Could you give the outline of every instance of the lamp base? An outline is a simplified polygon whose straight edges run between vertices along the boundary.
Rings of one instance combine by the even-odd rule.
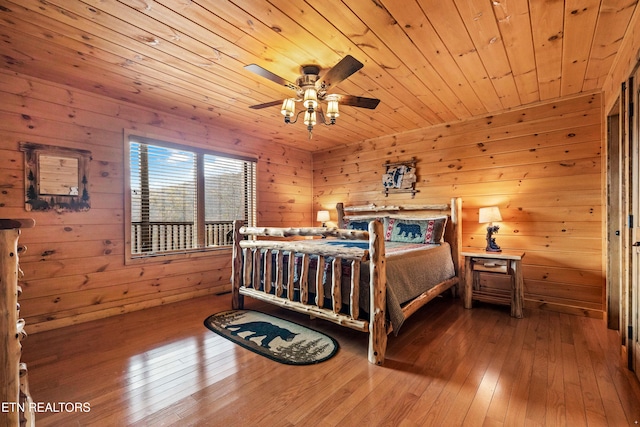
[[[487,227],[487,231],[486,240],[487,241],[486,252],[501,252],[501,248],[497,244],[495,240],[496,239],[492,237],[493,233],[497,233],[499,229],[499,226],[495,225],[496,226],[491,226]]]
[[[502,252],[501,248],[498,247],[496,248],[489,246],[487,246],[485,250],[487,252],[493,252],[497,253]],[[495,246],[497,246],[496,244]]]

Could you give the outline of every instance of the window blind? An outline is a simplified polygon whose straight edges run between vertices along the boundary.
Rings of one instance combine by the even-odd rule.
[[[187,147],[178,147],[167,145],[144,138],[131,137],[129,143],[129,153],[131,244],[131,256],[145,256],[210,247],[231,245],[232,235],[232,221],[242,219],[249,225],[255,225],[256,211],[256,162],[242,157],[230,157],[210,152],[192,151]]]

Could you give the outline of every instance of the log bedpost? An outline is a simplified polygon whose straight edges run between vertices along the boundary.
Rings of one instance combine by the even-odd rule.
[[[369,336],[368,359],[371,364],[381,365],[384,363],[387,341],[387,331],[385,326],[386,318],[386,263],[384,247],[384,235],[382,223],[376,220],[369,223],[369,247],[370,260],[369,264],[370,272],[370,313]]]
[[[338,215],[338,226],[339,230],[344,228],[344,204],[340,202],[336,204],[336,208]]]
[[[464,267],[465,263],[465,257],[461,255],[462,249],[462,199],[459,197],[455,197],[451,199],[451,215],[450,219],[452,224],[452,228],[453,236],[450,240],[453,261],[455,270],[457,275],[460,279],[460,284],[463,284],[465,279],[464,275],[466,271]],[[452,287],[455,297],[456,290]]]
[[[237,220],[233,222],[233,256],[231,284],[232,284],[232,309],[236,310],[244,308],[244,299],[243,295],[240,295],[240,289],[242,269],[242,250],[240,246],[240,241],[242,237],[240,230],[244,223],[242,220]]]

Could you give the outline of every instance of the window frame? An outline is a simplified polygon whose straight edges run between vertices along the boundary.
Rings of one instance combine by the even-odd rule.
[[[253,202],[249,204],[254,226],[257,220],[257,207],[258,203],[257,182],[258,159],[252,157],[198,147],[197,145],[189,145],[161,136],[152,136],[142,132],[125,129],[123,138],[124,158],[124,203],[125,265],[142,263],[163,262],[189,259],[206,256],[210,256],[212,252],[231,251],[233,245],[205,246],[205,190],[204,159],[205,155],[211,155],[253,163],[252,189],[253,195]],[[197,247],[172,251],[146,254],[132,254],[132,228],[131,171],[131,141],[173,149],[182,150],[194,153],[197,159],[196,182],[196,203]]]

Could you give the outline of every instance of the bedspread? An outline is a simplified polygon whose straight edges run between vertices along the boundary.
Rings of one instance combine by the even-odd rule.
[[[393,331],[396,336],[405,320],[402,310],[402,305],[410,301],[438,284],[455,276],[455,270],[452,258],[450,245],[445,242],[438,245],[410,244],[395,242],[385,242],[387,287],[387,315],[393,327]],[[364,310],[369,311],[369,265],[367,261],[361,266],[360,289],[360,305]],[[349,289],[349,284],[343,279],[343,289]],[[325,281],[325,288],[330,281],[330,275]]]

